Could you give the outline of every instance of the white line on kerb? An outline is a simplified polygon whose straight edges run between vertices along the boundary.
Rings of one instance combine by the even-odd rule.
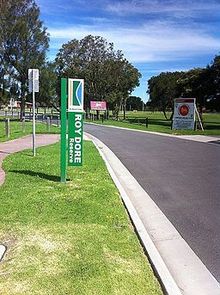
[[[0,261],[1,261],[6,251],[6,247],[4,245],[0,245]]]

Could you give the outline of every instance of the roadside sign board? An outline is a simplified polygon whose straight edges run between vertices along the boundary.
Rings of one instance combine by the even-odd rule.
[[[33,93],[32,94],[32,109],[33,127],[33,156],[37,155],[36,154],[35,139],[35,93],[38,92],[39,92],[39,69],[28,69],[28,80],[29,92]]]
[[[75,111],[79,111],[77,110],[83,111],[84,97],[84,80],[82,79],[68,79],[68,112]]]
[[[82,166],[82,161],[83,139],[83,115],[84,93],[84,79],[68,79],[68,166]]]
[[[106,102],[104,101],[90,101],[90,109],[93,110],[105,111],[106,109]]]
[[[32,92],[39,92],[39,80],[32,80],[29,85],[29,91]]]
[[[83,113],[81,112],[69,112],[68,115],[68,166],[82,166],[82,157],[83,143]]]
[[[195,125],[195,105],[196,99],[194,98],[176,98],[174,101],[174,113],[173,120],[172,129],[181,130],[185,129],[189,129],[193,130]]]
[[[28,79],[31,80],[39,80],[39,69],[29,69],[28,72]]]
[[[29,88],[29,92],[39,92],[39,69],[29,69],[28,72],[28,79],[29,85],[28,83]]]
[[[61,137],[60,170],[61,182],[66,183],[67,166],[82,166],[83,158],[83,118],[84,110],[83,112],[84,94],[84,79],[61,78]],[[66,140],[67,122],[68,117],[68,140]],[[68,146],[68,154],[66,152]]]

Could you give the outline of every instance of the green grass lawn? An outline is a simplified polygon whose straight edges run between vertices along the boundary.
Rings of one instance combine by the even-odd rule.
[[[184,135],[199,135],[197,134],[204,135],[220,135],[220,113],[204,113],[203,115],[204,131],[198,130],[192,131],[194,130],[171,130],[171,120],[166,120],[162,112],[126,112],[126,120],[122,120],[122,114],[119,121],[111,120],[104,120],[104,125],[109,125],[128,128],[155,132],[159,132],[171,134]],[[138,119],[148,118],[148,127],[146,128],[145,124],[137,123],[130,123],[128,120],[132,118]],[[101,120],[95,120],[94,123],[102,124]],[[168,119],[172,113],[167,113]],[[92,122],[89,119],[88,122]]]
[[[165,118],[163,112],[157,111],[151,112],[153,111],[129,111],[125,113],[127,118],[131,117],[144,118],[149,117],[151,119],[165,120]],[[169,118],[171,116],[171,112],[167,112],[167,117]],[[121,119],[123,115],[121,113],[120,115]]]
[[[7,138],[5,128],[5,123],[4,121],[0,121],[0,142],[1,142],[14,139],[30,134],[32,134],[32,122],[26,121],[24,131],[22,125],[22,124],[23,123],[17,120],[11,120],[10,123],[10,136],[11,137]],[[48,130],[47,125],[44,123],[40,123],[36,122],[36,133],[40,134],[41,133],[60,133],[60,129],[58,127],[54,126],[50,126],[50,130]]]
[[[119,194],[112,181],[100,156],[91,141],[85,143],[85,162],[82,168],[68,168],[68,176],[69,180],[66,185],[59,182],[59,143],[48,147],[39,148],[37,157],[33,158],[30,151],[26,151],[9,156],[3,164],[7,179],[0,189],[0,214],[1,218],[0,227],[0,244],[7,245],[7,252],[3,260],[0,264],[0,294],[8,295],[15,294],[39,295],[44,294],[92,295],[113,294],[125,295],[162,294],[158,281],[156,280],[120,199]]]

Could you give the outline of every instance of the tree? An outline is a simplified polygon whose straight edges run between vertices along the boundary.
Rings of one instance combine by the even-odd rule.
[[[143,108],[143,102],[141,98],[136,96],[129,96],[127,100],[126,107],[126,109],[132,111],[132,110],[136,110],[141,111]]]
[[[49,45],[49,37],[43,24],[39,17],[40,12],[34,0],[19,0],[15,1],[11,0],[3,1],[5,9],[1,10],[0,19],[0,62],[4,76],[10,75],[14,80],[18,81],[20,88],[21,110],[21,118],[23,117],[25,109],[25,101],[27,94],[27,74],[29,68],[40,68],[45,62],[45,55]]]
[[[157,76],[151,78],[148,82],[148,93],[150,94],[150,98],[148,104],[151,108],[156,108],[163,111],[166,118],[166,108],[173,108],[173,99],[178,96],[185,97],[191,97],[196,98],[196,102],[201,114],[204,108],[208,108],[212,110],[220,111],[220,57],[218,54],[211,63],[205,68],[195,68],[185,72],[163,73]]]
[[[218,110],[220,108],[219,104],[220,92],[220,85],[219,87],[220,79],[220,57],[216,56],[212,63],[205,68],[198,68],[187,71],[179,81],[179,84],[182,90],[182,96],[189,97],[195,97],[197,104],[201,114],[204,108],[209,108]]]
[[[55,61],[56,65],[56,71],[59,77],[63,76],[77,78],[83,78],[85,81],[85,104],[88,108],[90,100],[105,100],[114,106],[116,116],[118,115],[118,111],[123,104],[125,104],[128,96],[139,83],[140,74],[124,57],[121,51],[115,51],[113,43],[108,43],[103,37],[89,35],[80,40],[75,39],[62,46],[58,53]]]
[[[173,109],[173,102],[174,98],[179,96],[181,92],[178,82],[180,80],[184,73],[182,72],[164,72],[166,73],[161,73],[160,75],[150,78],[148,82],[148,92],[150,96],[149,99],[148,106],[152,107],[154,109],[156,108],[162,111],[163,111],[165,118],[167,119],[166,111],[169,109]]]
[[[209,77],[211,77],[208,82],[209,82],[209,91],[206,96],[206,106],[212,110],[220,111],[220,55],[217,55],[211,63],[211,65],[206,68],[209,70]]]
[[[59,76],[63,76],[79,78],[85,78],[85,97],[88,102],[89,99],[100,100],[104,99],[105,90],[103,87],[105,86],[104,79],[106,77],[102,76],[105,74],[104,64],[106,60],[113,59],[116,54],[120,52],[114,53],[112,44],[108,44],[102,37],[94,37],[90,35],[80,40],[75,39],[62,46],[58,53],[55,61],[56,63],[56,70]],[[109,65],[105,64],[107,70]]]
[[[179,87],[181,88],[181,95],[184,97],[192,97],[196,98],[196,101],[200,108],[202,109],[203,106],[205,106],[205,102],[204,97],[207,90],[207,85],[206,80],[208,75],[207,74],[207,70],[202,68],[195,68],[184,73],[182,77],[178,80]]]
[[[51,62],[47,62],[41,69],[40,78],[40,90],[39,94],[37,98],[37,102],[42,105],[47,106],[53,107],[58,110],[59,110],[59,101],[56,90],[57,82],[57,76],[55,70],[55,64]]]

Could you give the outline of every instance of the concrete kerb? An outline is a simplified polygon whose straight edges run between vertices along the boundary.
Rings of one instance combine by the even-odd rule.
[[[111,176],[119,191],[123,201],[134,224],[137,232],[152,262],[155,267],[156,272],[157,272],[166,291],[170,295],[182,295],[179,288],[168,270],[158,251],[156,249],[152,241],[136,211],[128,196],[111,166],[105,155],[102,150],[104,146],[104,144],[96,138],[87,133],[86,132],[86,136],[92,140],[104,161],[105,161],[107,168]],[[104,147],[109,149],[106,146]]]
[[[216,295],[220,294],[220,285],[197,256],[183,239],[178,232],[148,195],[125,167],[109,148],[99,140],[93,136],[87,133],[87,137],[91,138],[105,162],[108,170],[120,193],[123,201],[127,209],[138,234],[163,285],[168,295],[178,295],[182,294],[187,295]]]

